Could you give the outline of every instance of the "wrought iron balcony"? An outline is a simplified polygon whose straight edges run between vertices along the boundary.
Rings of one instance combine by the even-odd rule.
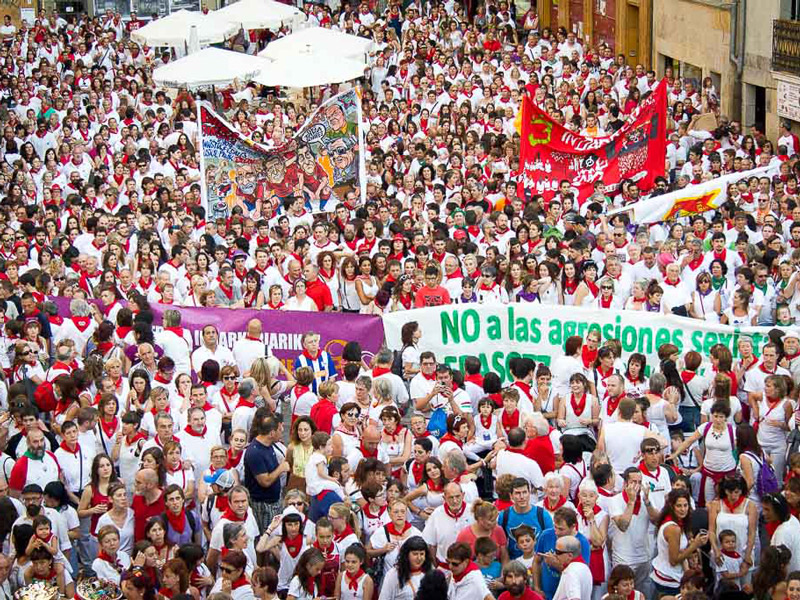
[[[776,71],[782,71],[800,75],[800,21],[778,20],[773,20],[773,29],[772,69]]]

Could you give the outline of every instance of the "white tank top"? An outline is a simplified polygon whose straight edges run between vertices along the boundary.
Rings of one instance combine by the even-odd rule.
[[[564,398],[565,406],[565,416],[566,426],[563,433],[573,435],[583,435],[587,434],[594,437],[592,429],[581,424],[579,419],[590,419],[592,416],[592,410],[594,398],[588,391],[585,395],[585,404],[580,414],[576,414],[571,401],[572,395],[569,391]]]
[[[362,574],[358,580],[357,586],[354,591],[350,586],[349,581],[349,577],[343,570],[342,573],[340,588],[340,596],[341,600],[362,600],[364,597],[364,582],[368,576],[366,573]]]
[[[703,465],[707,470],[715,472],[727,472],[736,469],[736,462],[733,455],[733,451],[735,440],[731,440],[731,436],[732,428],[726,424],[725,430],[720,434],[714,431],[713,426],[709,425],[702,432],[705,449],[705,453]]]
[[[779,420],[783,421],[785,418],[785,406],[786,399],[779,401],[771,410],[766,400],[766,395],[762,393],[762,397],[758,405],[760,422],[758,428],[757,438],[759,443],[762,447],[774,448],[786,445],[787,435],[787,431],[767,423],[767,420]]]
[[[673,588],[678,589],[684,573],[683,564],[671,565],[669,558],[669,546],[664,534],[666,528],[670,526],[678,526],[673,522],[665,522],[659,529],[657,535],[657,554],[653,561],[653,570],[651,577],[654,581],[662,585]],[[688,539],[682,531],[678,548],[683,551],[688,545]]]
[[[737,551],[743,555],[748,541],[749,520],[747,510],[750,500],[745,498],[743,505],[744,510],[740,513],[730,513],[724,503],[720,501],[720,510],[717,514],[716,527],[717,534],[722,531],[727,530],[731,530],[736,534],[737,546]]]
[[[475,430],[475,441],[480,444],[487,444],[497,440],[497,416],[493,411],[488,427],[485,427],[479,414],[474,420]]]

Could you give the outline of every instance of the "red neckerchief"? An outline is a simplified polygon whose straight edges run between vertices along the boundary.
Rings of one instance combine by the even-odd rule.
[[[136,432],[132,438],[125,437],[125,442],[126,440],[127,445],[131,446],[139,440],[147,440],[147,435],[142,432]]]
[[[109,318],[111,310],[117,305],[117,304],[116,300],[107,306],[103,306],[102,310],[104,315]]]
[[[722,550],[721,548],[721,554],[722,554],[731,558],[735,559],[739,559],[742,557],[741,556],[738,552],[734,551],[730,551]]]
[[[471,572],[480,571],[479,567],[475,563],[471,561],[468,566],[464,569],[460,575],[453,574],[453,578],[456,583],[460,582],[463,579]]]
[[[637,495],[634,506],[633,513],[634,515],[638,515],[641,507],[641,496]],[[622,494],[624,502],[625,502],[627,506],[629,499],[627,491],[623,491]]]
[[[110,423],[106,423],[102,418],[99,421],[103,432],[109,440],[113,436],[117,429],[118,423],[118,419],[115,415]]]
[[[167,385],[171,384],[171,380],[168,380],[163,377],[158,371],[154,377],[154,381]]]
[[[595,299],[597,297],[599,292],[599,288],[596,282],[591,281],[587,278],[584,278],[584,281]]]
[[[377,514],[370,511],[370,506],[368,502],[362,509],[363,514],[370,519],[379,519],[382,515],[386,513],[387,507],[385,506],[379,508]]]
[[[548,497],[545,497],[544,501],[544,505],[545,509],[549,512],[553,512],[565,505],[567,501],[566,497],[562,495],[558,500],[554,506],[552,506]]]
[[[231,413],[231,410],[229,401],[233,400],[238,394],[235,390],[232,394],[228,394],[224,387],[220,389],[220,395],[227,411]],[[234,410],[238,405],[239,401],[238,399],[234,405]]]
[[[446,514],[455,520],[459,519],[464,513],[466,508],[466,503],[462,501],[462,503],[458,511],[454,513],[450,508],[446,502],[443,504]]]
[[[405,533],[407,531],[412,527],[410,523],[406,522],[404,524],[402,531],[398,531],[396,527],[392,521],[386,525],[386,531],[390,534],[398,537],[402,537]]]
[[[375,450],[371,452],[366,449],[362,440],[360,444],[360,450],[362,454],[363,458],[377,458],[378,453],[377,446],[376,446]]]
[[[739,499],[736,503],[730,503],[726,497],[722,499],[723,504],[726,506],[730,513],[735,513],[739,506],[743,504],[746,499],[746,495],[741,495]]]
[[[625,396],[624,392],[619,395],[615,397],[611,398],[606,397],[606,409],[608,417],[612,416],[617,409],[620,402]]]
[[[583,519],[584,523],[588,525],[589,521],[585,516],[582,504],[579,502],[576,508],[579,515]],[[593,512],[596,516],[601,510],[600,508],[596,503],[593,508]]]
[[[165,327],[164,330],[166,331],[170,331],[174,333],[179,337],[183,337],[183,333],[184,331],[182,327]]]
[[[588,346],[584,345],[581,352],[581,356],[585,367],[588,368],[594,363],[597,357],[599,350],[599,348],[592,350],[590,350]]]
[[[435,372],[429,375],[421,371],[420,372],[420,373],[424,379],[428,380],[429,381],[435,381],[436,379],[436,374]]]
[[[531,384],[525,382],[520,380],[512,382],[512,386],[517,388],[521,391],[525,393],[528,398],[531,398]]]
[[[501,420],[503,429],[508,433],[511,429],[520,426],[520,414],[518,408],[514,412],[509,415],[504,409],[501,414]]]
[[[230,287],[226,289],[226,287],[221,281],[218,286],[219,288],[229,300],[232,300],[233,296],[233,287]]]
[[[584,392],[580,400],[577,403],[573,393],[570,394],[570,404],[573,410],[576,417],[578,417],[583,414],[583,412],[586,406],[588,393]]]
[[[418,463],[415,459],[412,463],[411,468],[414,479],[417,485],[419,485],[424,475],[424,463]],[[427,437],[427,432],[423,437]]]
[[[245,399],[240,397],[240,399],[237,407],[255,408],[255,406],[254,402],[248,399]]]
[[[777,521],[775,522],[769,522],[765,523],[765,527],[770,541],[776,530],[782,523]]]
[[[230,511],[229,503],[228,498],[224,493],[216,494],[215,504],[214,502],[215,508],[224,514]]]
[[[117,556],[113,557],[109,556],[105,551],[101,550],[97,553],[97,558],[106,562],[114,568],[117,572],[121,572],[123,569],[123,567],[119,560]]]
[[[350,535],[354,534],[353,530],[349,524],[348,524],[342,532],[338,533],[334,532],[334,540],[337,542],[341,542]]]
[[[303,542],[303,535],[304,534],[300,533],[293,538],[286,537],[283,541],[289,554],[292,558],[296,558],[299,554],[302,548]]]
[[[658,476],[660,475],[660,465],[657,469],[655,473],[652,473],[646,466],[644,461],[641,461],[639,467],[640,472],[644,475],[653,479],[658,480]]]
[[[351,577],[347,571],[344,571],[345,578],[347,582],[349,589],[355,592],[358,590],[359,581],[364,574],[365,573],[363,569],[359,568],[357,572]]]
[[[391,443],[397,442],[401,435],[405,435],[406,429],[401,426],[397,426],[394,433],[389,433],[384,427],[383,433],[391,438]]]
[[[316,356],[312,356],[308,351],[307,349],[304,349],[302,355],[306,358],[311,361],[314,361],[318,359],[320,355],[320,354],[319,350]]]
[[[580,282],[576,279],[571,280],[565,280],[563,284],[565,292],[569,295],[574,294]]]
[[[236,468],[240,463],[244,455],[244,452],[239,452],[238,456],[234,457],[232,454],[234,448],[229,448],[227,452],[228,459],[226,465],[226,469]]]
[[[407,310],[411,310],[413,303],[413,299],[411,294],[406,294],[400,291],[398,298],[403,307]]]
[[[569,562],[567,566],[568,566],[574,563],[579,563],[586,564],[581,555],[578,555]]]
[[[448,441],[455,443],[459,448],[463,448],[463,441],[458,438],[449,432],[443,436],[440,440],[440,445]]]
[[[322,548],[319,544],[318,540],[315,540],[311,547],[317,548],[322,554],[326,561],[332,557],[336,552],[336,546],[332,542],[328,548]]]
[[[106,355],[114,346],[113,342],[108,341],[106,342],[101,342],[97,344],[97,350],[99,350],[102,355]]]
[[[73,316],[72,319],[73,322],[77,328],[81,333],[85,332],[89,326],[91,322],[91,317],[87,317]]]
[[[249,583],[247,579],[244,574],[232,583],[232,588],[233,590],[249,585]]]
[[[191,426],[187,425],[184,430],[185,432],[194,437],[201,438],[205,436],[207,432],[207,426],[204,426],[202,432],[196,432]]]
[[[482,388],[483,386],[483,376],[479,373],[475,374],[469,374],[464,376],[464,382],[470,382]]]
[[[479,416],[480,422],[483,428],[488,430],[489,429],[491,425],[492,419],[493,418],[491,414],[486,416],[482,415],[484,414],[479,414]]]
[[[77,456],[78,455],[80,451],[80,447],[78,443],[75,444],[75,448],[74,450],[70,449],[66,442],[67,441],[62,441],[60,445],[60,448],[64,450],[64,451]]]
[[[775,375],[777,371],[777,364],[775,368],[775,369],[771,371],[765,368],[763,363],[759,363],[759,369],[764,373],[770,375]]]
[[[605,309],[609,309],[611,307],[613,300],[613,294],[606,299],[602,294],[600,297],[600,307]]]
[[[220,518],[222,518],[232,522],[245,522],[247,517],[247,513],[242,517],[237,516],[229,506]]]
[[[185,528],[186,522],[186,517],[185,508],[182,508],[180,512],[176,515],[172,513],[172,511],[166,509],[165,513],[167,520],[172,529],[178,533],[178,534],[182,534]]]
[[[380,376],[391,372],[391,367],[374,367],[372,371],[372,379],[376,378]]]

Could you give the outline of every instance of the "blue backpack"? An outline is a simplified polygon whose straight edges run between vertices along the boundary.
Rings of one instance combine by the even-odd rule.
[[[447,415],[444,408],[440,407],[432,412],[427,428],[429,433],[439,439],[443,437],[447,432]]]
[[[754,486],[759,497],[769,494],[773,494],[780,491],[780,486],[775,473],[769,462],[763,459],[759,459],[754,453],[747,451],[746,454],[759,465],[759,472],[756,478]]]

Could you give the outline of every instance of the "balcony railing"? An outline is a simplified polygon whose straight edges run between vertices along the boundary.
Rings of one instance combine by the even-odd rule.
[[[800,21],[778,20],[773,20],[773,29],[772,70],[788,72],[800,75]]]

